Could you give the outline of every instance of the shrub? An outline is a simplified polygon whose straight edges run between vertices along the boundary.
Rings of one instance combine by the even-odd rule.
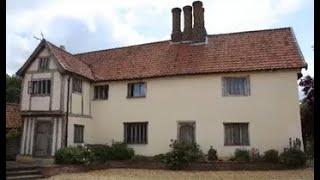
[[[279,154],[277,150],[271,149],[264,152],[263,160],[267,162],[271,162],[275,163],[279,161]]]
[[[153,160],[153,157],[141,155],[136,155],[134,156],[133,156],[131,160],[134,161],[141,161],[146,162],[144,161],[149,161]]]
[[[165,164],[167,168],[174,170],[182,169],[184,167],[190,162],[194,161],[202,157],[203,155],[200,149],[198,144],[194,143],[189,144],[172,140],[172,144],[170,144],[171,150],[171,151],[162,156],[162,157],[161,161]]]
[[[13,130],[8,130],[10,131],[6,133],[6,140],[9,140],[17,138],[21,135],[21,131],[17,129],[11,129]]]
[[[111,147],[111,152],[110,159],[113,160],[124,160],[131,159],[134,155],[134,150],[131,148],[127,147],[127,144],[125,143],[119,142],[115,142],[117,143],[113,143]]]
[[[285,164],[288,167],[295,168],[300,167],[305,165],[306,161],[306,156],[304,152],[299,149],[294,148],[290,148],[288,149],[282,153],[281,153],[279,158],[281,163]]]
[[[234,154],[234,158],[232,158],[236,161],[250,161],[250,158],[249,151],[244,149],[236,149]]]
[[[94,155],[91,151],[87,146],[78,146],[74,147],[74,146],[72,147],[68,147],[59,149],[55,154],[55,163],[60,164],[90,164],[93,160]]]
[[[160,161],[164,158],[165,154],[158,154],[154,156],[153,155],[153,160],[158,161]]]
[[[313,159],[314,157],[314,138],[312,137],[313,138],[308,138],[306,145],[306,155],[307,155],[309,159]]]
[[[217,151],[214,149],[213,149],[212,145],[208,151],[208,160],[211,161],[216,161],[218,159],[217,156]]]
[[[90,144],[92,145],[88,145],[88,146],[91,150],[93,154],[93,161],[102,162],[104,162],[110,159],[112,155],[110,146],[106,145],[98,144]]]
[[[256,148],[251,148],[250,153],[250,159],[253,161],[260,161],[261,159],[259,150]]]

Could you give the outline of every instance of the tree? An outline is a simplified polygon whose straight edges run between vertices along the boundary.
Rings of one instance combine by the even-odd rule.
[[[6,102],[15,103],[19,103],[20,99],[21,85],[21,78],[18,77],[14,75],[10,76],[11,75],[6,74]]]
[[[302,130],[302,136],[305,149],[306,147],[306,142],[309,141],[313,141],[314,133],[314,84],[314,80],[311,76],[307,75],[300,80],[299,84],[302,88],[302,90],[305,96],[302,101],[301,105],[300,106],[301,122]]]

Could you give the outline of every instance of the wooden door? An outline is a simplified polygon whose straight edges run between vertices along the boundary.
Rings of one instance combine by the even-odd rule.
[[[195,130],[194,123],[180,123],[179,126],[180,126],[179,131],[179,141],[186,143],[190,143],[195,142]]]
[[[49,156],[51,151],[51,142],[52,144],[51,137],[52,127],[51,122],[45,121],[38,121],[36,124],[35,134],[34,149],[34,156],[36,156],[40,157]]]

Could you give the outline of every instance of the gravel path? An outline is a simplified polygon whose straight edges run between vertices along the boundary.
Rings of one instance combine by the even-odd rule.
[[[209,180],[222,180],[220,179],[227,180],[272,180],[270,179],[279,180],[287,180],[314,179],[314,173],[313,168],[306,168],[308,169],[292,170],[268,171],[215,171],[178,171],[156,170],[127,169],[113,169],[92,171],[85,173],[78,173],[62,174],[48,178],[51,180],[87,180],[91,179],[98,180],[146,180],[152,179],[159,180],[177,180],[181,179],[186,180],[200,179]]]

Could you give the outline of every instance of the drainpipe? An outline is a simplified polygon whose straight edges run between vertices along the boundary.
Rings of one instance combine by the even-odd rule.
[[[69,102],[70,86],[70,77],[69,75],[67,82],[68,86],[67,84],[67,102],[66,117],[66,125],[65,140],[65,147],[67,147],[68,135],[68,124],[69,108]]]

